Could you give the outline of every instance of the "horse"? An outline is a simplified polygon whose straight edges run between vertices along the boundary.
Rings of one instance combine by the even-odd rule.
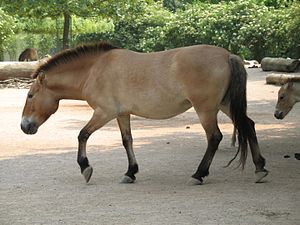
[[[24,50],[20,55],[18,60],[21,61],[37,61],[38,59],[38,53],[36,49],[34,48],[28,48]]]
[[[298,82],[288,82],[285,84],[279,89],[278,94],[278,98],[277,103],[275,109],[274,116],[278,119],[284,119],[287,114],[288,114],[295,104],[296,103],[300,101],[300,83]]]
[[[167,119],[182,113],[193,106],[206,133],[207,143],[206,151],[196,171],[189,180],[193,184],[202,184],[204,177],[209,176],[209,168],[223,136],[218,126],[217,115],[220,110],[231,118],[238,132],[239,147],[235,156],[228,165],[240,154],[238,165],[244,167],[246,161],[248,142],[250,147],[255,168],[256,182],[261,182],[268,172],[265,168],[265,159],[261,154],[256,135],[254,123],[247,115],[246,87],[247,73],[240,58],[219,47],[207,45],[197,45],[150,53],[140,53],[125,49],[118,48],[108,43],[99,43],[92,45],[83,45],[59,53],[37,68],[31,78],[36,78],[28,93],[22,115],[21,128],[25,134],[35,134],[40,126],[57,110],[61,99],[85,100],[94,111],[90,121],[79,131],[77,162],[87,184],[90,180],[93,172],[86,153],[87,142],[91,134],[113,119],[117,119],[124,147],[126,151],[128,160],[128,168],[121,181],[125,183],[135,183],[138,166],[133,149],[133,141],[131,131],[130,116],[134,115],[150,119]]]

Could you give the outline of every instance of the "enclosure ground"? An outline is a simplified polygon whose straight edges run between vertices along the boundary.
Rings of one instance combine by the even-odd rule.
[[[294,225],[300,222],[300,161],[295,159],[294,154],[300,152],[300,104],[296,106],[283,121],[276,120],[273,115],[279,87],[265,85],[265,78],[267,74],[259,69],[248,69],[249,74],[248,89],[248,114],[256,123],[257,134],[262,153],[267,161],[267,169],[271,171],[265,183],[255,184],[254,167],[249,153],[245,170],[235,169],[235,164],[229,168],[223,168],[236,152],[236,148],[230,147],[232,128],[230,120],[223,114],[219,115],[220,128],[224,136],[210,169],[210,176],[205,179],[205,184],[200,186],[191,186],[186,183],[196,169],[206,149],[205,135],[193,109],[177,117],[166,120],[148,120],[132,116],[132,128],[135,151],[140,168],[136,184],[120,184],[121,177],[127,168],[126,155],[121,143],[121,137],[115,120],[93,134],[88,142],[88,156],[94,169],[90,184],[86,185],[76,161],[77,151],[77,137],[80,130],[92,115],[92,111],[84,102],[74,101],[62,101],[59,110],[41,127],[36,135],[30,136],[23,134],[20,128],[20,122],[23,104],[27,93],[27,89],[0,89],[1,140],[0,145],[0,225],[57,224],[154,224],[219,225],[223,224],[258,225]]]

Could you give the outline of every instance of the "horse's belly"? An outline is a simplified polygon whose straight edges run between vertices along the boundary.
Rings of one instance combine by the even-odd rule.
[[[192,107],[192,104],[187,100],[183,100],[185,101],[177,102],[171,102],[158,104],[154,106],[148,105],[143,106],[145,107],[136,106],[138,105],[133,106],[131,113],[134,115],[140,116],[145,118],[156,119],[165,119],[173,117],[182,113]]]

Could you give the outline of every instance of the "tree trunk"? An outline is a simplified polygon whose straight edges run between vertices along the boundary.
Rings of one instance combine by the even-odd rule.
[[[0,61],[3,61],[4,59],[4,53],[2,49],[0,49]]]
[[[63,40],[63,49],[68,49],[69,47],[69,39],[70,23],[71,17],[69,13],[70,12],[64,12],[64,23]]]
[[[21,77],[30,78],[30,76],[40,63],[43,63],[39,61],[25,62],[20,62],[14,61],[12,62],[0,62],[0,80],[3,80],[11,78],[19,78]]]

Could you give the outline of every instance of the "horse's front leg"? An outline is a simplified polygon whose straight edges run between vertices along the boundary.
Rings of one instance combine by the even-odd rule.
[[[121,132],[123,145],[126,150],[127,155],[128,159],[128,169],[121,181],[123,183],[133,183],[136,179],[135,175],[138,171],[138,166],[134,153],[132,143],[133,142],[132,137],[130,123],[130,115],[128,114],[129,115],[125,115],[117,117],[118,124]]]
[[[78,138],[78,150],[77,161],[81,169],[81,172],[84,177],[86,182],[88,183],[92,175],[93,169],[90,165],[86,153],[86,147],[87,141],[89,137],[92,133],[100,128],[113,118],[109,116],[101,110],[99,109],[95,110],[93,115],[91,119],[87,124],[80,132]]]

